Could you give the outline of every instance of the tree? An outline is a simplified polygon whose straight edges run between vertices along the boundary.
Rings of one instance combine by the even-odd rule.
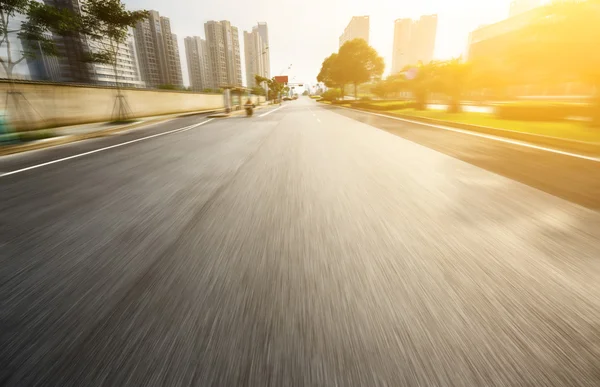
[[[570,1],[556,2],[539,9],[537,16],[529,25],[520,30],[507,49],[513,73],[521,77],[534,76],[539,80],[560,81],[579,81],[594,85],[597,91],[593,120],[594,126],[600,126],[600,51],[596,48],[600,37],[600,0],[587,0],[585,1]]]
[[[117,113],[115,117],[117,121],[123,121],[129,118],[128,107],[120,86],[118,74],[118,54],[122,45],[126,43],[130,28],[148,17],[148,11],[128,11],[121,0],[86,0],[82,5],[82,14],[84,31],[93,44],[88,60],[95,63],[102,63],[111,65],[113,69],[117,96],[115,103],[115,109]]]
[[[259,86],[256,86],[252,88],[251,93],[255,95],[261,96],[265,96],[266,94],[265,89]]]
[[[371,47],[362,39],[355,39],[345,43],[340,49],[338,53],[334,53],[325,59],[322,64],[321,70],[317,78],[318,81],[324,83],[327,87],[334,88],[340,88],[343,99],[346,84],[354,84],[355,99],[357,96],[357,86],[374,78],[381,77],[385,67],[383,59],[377,54],[376,50]]]
[[[66,9],[60,9],[32,0],[0,0],[0,47],[6,50],[6,57],[0,57],[0,62],[8,79],[13,79],[13,71],[16,66],[28,57],[33,57],[38,49],[47,55],[56,55],[56,48],[51,34],[64,35],[80,28],[80,20],[77,15]],[[10,36],[15,34],[19,38],[31,44],[25,44],[24,50],[18,53],[16,58],[12,49]],[[13,28],[11,21],[19,14],[24,15],[26,19],[19,27]]]
[[[277,82],[274,77],[271,79],[266,78],[259,75],[255,75],[255,82],[258,84],[265,82],[267,83],[269,91],[268,100],[272,100],[278,98],[284,91],[287,85]]]
[[[28,58],[33,58],[38,51],[46,55],[55,56],[57,52],[52,35],[64,36],[81,28],[79,16],[66,9],[61,9],[32,0],[0,0],[0,50],[6,52],[6,56],[0,56],[0,63],[10,83],[7,93],[7,110],[14,112],[13,120],[28,121],[32,114],[37,114],[22,93],[16,90],[13,81],[15,67]],[[15,51],[11,45],[11,36],[15,36],[25,42],[21,51]],[[26,19],[17,26],[14,22],[17,15],[21,15]]]
[[[461,99],[468,85],[468,80],[470,69],[469,64],[463,62],[461,58],[456,58],[449,61],[431,64],[430,72],[433,77],[432,82],[432,88],[446,95],[450,99],[448,110],[449,113],[457,113],[461,112]]]
[[[323,61],[321,70],[317,78],[318,82],[322,83],[329,88],[339,88],[341,92],[340,94],[340,98],[344,99],[345,86],[351,82],[348,71],[343,63],[339,59],[339,53],[333,53]]]
[[[405,89],[411,92],[415,101],[415,109],[420,110],[426,110],[427,99],[430,92],[434,85],[434,71],[436,64],[434,63],[425,64],[419,63],[418,65],[408,66],[404,69],[402,73],[396,76],[395,81]]]
[[[343,77],[349,80],[354,86],[354,95],[357,99],[357,85],[370,81],[374,78],[380,78],[385,68],[384,59],[378,55],[377,51],[373,48],[363,39],[354,39],[346,42],[340,49],[338,55],[335,60],[343,73]]]

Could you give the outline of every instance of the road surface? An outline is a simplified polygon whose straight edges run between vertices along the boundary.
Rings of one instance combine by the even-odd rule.
[[[121,135],[56,148],[0,158],[0,386],[600,386],[600,162],[392,120],[363,113],[326,107],[304,98],[279,109],[261,110],[252,118],[208,119],[202,116],[187,117]]]

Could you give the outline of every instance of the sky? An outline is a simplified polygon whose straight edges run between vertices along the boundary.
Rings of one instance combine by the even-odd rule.
[[[170,17],[172,30],[178,37],[184,84],[189,84],[183,39],[187,36],[204,36],[204,23],[209,20],[228,20],[239,29],[240,42],[243,46],[243,31],[248,31],[258,22],[267,22],[269,29],[269,47],[271,58],[271,75],[288,75],[297,82],[315,83],[323,59],[338,49],[338,40],[352,16],[370,15],[370,43],[386,61],[386,74],[391,67],[394,20],[401,18],[417,18],[422,15],[438,13],[438,29],[434,59],[447,59],[460,56],[466,49],[469,32],[481,25],[492,23],[507,18],[511,0],[255,0],[251,1],[231,0],[123,0],[129,9],[157,10],[162,16]],[[242,45],[242,72],[245,78],[243,51]],[[293,68],[286,71],[291,63]]]

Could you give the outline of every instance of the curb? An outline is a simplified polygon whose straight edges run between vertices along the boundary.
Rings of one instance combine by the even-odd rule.
[[[0,147],[0,156],[1,156],[48,148],[71,143],[83,140],[97,138],[106,136],[126,130],[134,129],[141,126],[167,120],[168,118],[154,120],[138,122],[115,128],[100,130],[84,134],[63,136],[38,141],[34,141],[22,144]]]
[[[4,156],[13,154],[42,149],[63,145],[79,141],[90,139],[103,137],[115,134],[122,131],[135,129],[139,127],[158,123],[169,120],[174,118],[185,117],[213,112],[218,110],[204,110],[194,112],[182,113],[166,116],[161,116],[145,121],[139,121],[124,125],[108,129],[103,129],[83,134],[63,136],[13,145],[0,146],[0,156]]]
[[[424,122],[439,125],[443,125],[476,132],[531,143],[538,145],[546,146],[574,152],[582,152],[596,155],[600,153],[600,143],[596,143],[574,140],[565,139],[551,136],[540,135],[497,128],[460,123],[452,122],[441,120],[425,118],[420,118],[416,119],[411,116],[398,114],[392,116],[404,119]]]
[[[393,118],[399,118],[403,120],[426,124],[430,124],[444,126],[471,131],[484,134],[525,142],[536,145],[551,147],[560,150],[572,152],[578,152],[590,155],[596,156],[600,154],[600,143],[565,139],[551,136],[539,135],[524,132],[520,132],[504,129],[490,127],[459,123],[448,121],[397,114],[385,114],[380,111],[374,111],[365,109],[353,108],[331,105],[331,106],[364,112],[377,114],[381,116]]]

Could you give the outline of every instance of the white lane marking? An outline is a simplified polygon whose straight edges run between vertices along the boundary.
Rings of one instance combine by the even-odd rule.
[[[317,120],[320,124],[321,122],[321,121],[318,117]]]
[[[439,129],[455,132],[496,141],[524,147],[548,152],[562,155],[586,160],[596,162],[600,162],[600,158],[573,153],[552,148],[544,147],[521,141],[504,138],[496,136],[459,129],[446,126],[422,122],[413,120],[390,116],[383,114],[370,112],[349,108],[344,108],[346,109],[359,112],[401,121],[432,127]]]
[[[268,115],[284,107],[284,105],[283,105],[279,107],[269,111],[259,116],[259,117],[263,117]]]
[[[205,124],[213,120],[212,118],[199,123],[157,134],[129,141],[122,143],[109,146],[63,158],[54,160],[24,168],[0,174],[0,178],[16,174],[50,165],[96,153],[115,148],[134,143],[170,134],[187,131]]]

